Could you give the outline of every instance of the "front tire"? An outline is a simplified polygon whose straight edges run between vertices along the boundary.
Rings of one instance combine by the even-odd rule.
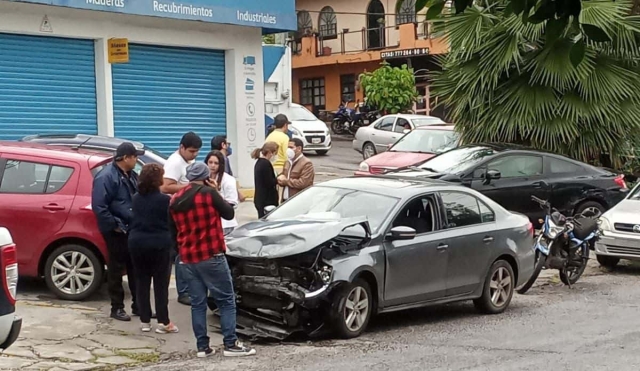
[[[589,249],[586,249],[588,255],[584,256],[581,256],[582,261],[582,265],[579,267],[575,267],[575,270],[569,271],[565,268],[565,269],[560,270],[559,275],[560,279],[564,284],[569,286],[575,284],[580,279],[584,272],[586,268],[588,262],[589,254]]]
[[[614,270],[615,268],[618,264],[620,260],[620,259],[615,257],[602,255],[596,255],[596,258],[599,264],[603,267],[609,270]]]
[[[104,271],[104,267],[100,260],[93,251],[83,246],[74,244],[68,244],[55,249],[48,258],[45,264],[44,274],[46,283],[49,289],[60,299],[74,301],[81,301],[87,298],[97,291],[103,282]]]
[[[536,260],[533,273],[529,280],[521,287],[516,291],[520,294],[525,294],[533,285],[539,276],[544,266],[545,260],[546,257],[539,251],[536,251]]]
[[[347,339],[358,337],[367,327],[373,311],[373,298],[369,284],[365,281],[361,279],[357,279],[353,283],[344,285],[339,289],[334,297],[331,309],[331,319],[334,330],[341,337]]]
[[[339,119],[334,119],[331,124],[331,129],[334,134],[339,135],[344,133],[345,132],[344,127],[344,121]]]
[[[516,282],[513,269],[507,261],[503,260],[499,260],[493,263],[485,280],[482,296],[474,301],[475,308],[482,313],[489,314],[498,314],[504,312],[509,305],[514,293],[514,286]]]
[[[325,156],[328,152],[328,150],[318,150],[316,151],[315,151],[317,155],[321,156]]]

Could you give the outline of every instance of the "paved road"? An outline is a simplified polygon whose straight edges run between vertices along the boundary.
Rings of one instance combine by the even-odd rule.
[[[638,309],[640,294],[640,268],[625,267],[612,274],[599,273],[585,278],[571,289],[561,285],[547,285],[536,287],[527,296],[516,296],[507,312],[501,315],[491,316],[478,316],[470,303],[449,305],[380,316],[372,325],[371,330],[359,339],[344,341],[329,340],[314,342],[280,345],[258,345],[259,354],[255,358],[241,360],[225,359],[218,355],[208,360],[193,359],[141,368],[137,370],[172,371],[189,369],[208,370],[303,370],[307,371],[346,370],[484,370],[501,371],[524,370],[638,370],[640,366],[640,318]]]
[[[338,177],[343,177],[352,175],[357,169],[359,164],[362,160],[362,155],[352,149],[351,145],[351,140],[346,138],[342,138],[338,141],[335,137],[332,148],[326,156],[320,156],[313,154],[306,155],[312,160],[317,175],[315,180],[319,181],[323,181]]]

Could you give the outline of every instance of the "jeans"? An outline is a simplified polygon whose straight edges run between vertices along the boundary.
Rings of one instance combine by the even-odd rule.
[[[170,252],[168,248],[151,248],[135,247],[130,250],[137,277],[137,302],[140,313],[140,319],[142,323],[150,323],[152,313],[150,301],[150,296],[151,282],[153,281],[155,307],[157,315],[157,322],[167,326],[170,322],[168,310],[168,293],[170,274],[168,270],[170,267]]]
[[[176,286],[177,292],[179,297],[189,294],[188,282],[185,276],[185,268],[183,264],[181,264],[180,255],[178,254],[175,259],[175,270]]]
[[[122,276],[125,270],[128,277],[128,284],[132,297],[132,310],[137,311],[136,290],[136,279],[135,272],[128,248],[128,238],[127,234],[113,231],[108,233],[102,233],[106,243],[109,255],[108,270],[108,290],[111,301],[111,310],[114,311],[120,309],[124,309],[124,301],[125,295]]]
[[[191,302],[192,322],[193,331],[196,338],[198,350],[206,349],[209,345],[209,338],[207,334],[207,321],[206,317],[208,308],[207,303],[208,292],[210,292],[220,312],[220,322],[225,347],[233,347],[237,341],[236,330],[236,303],[230,270],[225,255],[218,255],[202,262],[183,265],[188,283]]]

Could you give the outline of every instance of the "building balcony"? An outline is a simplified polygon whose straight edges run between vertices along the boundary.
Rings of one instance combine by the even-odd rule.
[[[343,29],[338,33],[335,27],[326,27],[315,33],[311,32],[291,42],[293,54],[292,65],[293,69],[316,66],[355,63],[380,61],[392,51],[405,51],[421,49],[421,54],[441,54],[447,52],[448,46],[444,38],[440,35],[434,35],[431,31],[432,25],[428,22],[402,24],[397,26],[380,27],[371,29],[364,28],[357,30]]]

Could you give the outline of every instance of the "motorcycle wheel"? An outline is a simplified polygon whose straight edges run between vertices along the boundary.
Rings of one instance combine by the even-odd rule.
[[[361,121],[356,121],[349,126],[349,132],[353,135],[355,135],[358,129],[362,126],[363,126],[363,122]]]
[[[331,124],[331,129],[334,134],[339,135],[344,133],[344,121],[343,121],[339,119],[334,119]]]
[[[533,274],[525,284],[516,290],[518,294],[525,294],[533,285],[539,276],[544,266],[545,261],[545,257],[540,251],[536,251],[536,257]]]
[[[570,271],[567,270],[567,268],[560,270],[559,275],[561,281],[566,285],[572,285],[576,283],[580,278],[584,272],[586,268],[588,260],[589,250],[587,250],[587,256],[582,258],[582,265],[579,267],[575,267]]]

